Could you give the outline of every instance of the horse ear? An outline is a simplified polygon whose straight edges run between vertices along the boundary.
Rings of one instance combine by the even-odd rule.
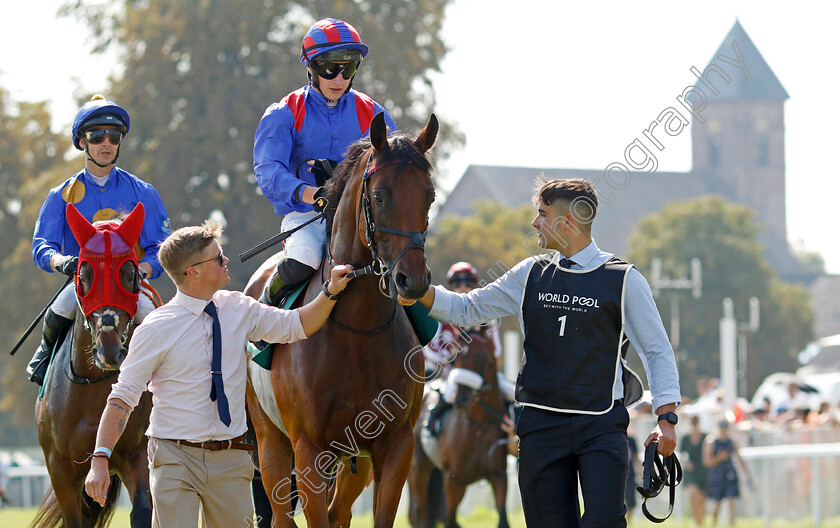
[[[384,112],[380,112],[375,116],[371,122],[370,135],[371,144],[377,152],[380,152],[387,148],[387,128],[385,121]]]
[[[432,113],[428,123],[424,129],[417,136],[414,141],[416,147],[423,152],[427,151],[434,145],[439,129],[439,123],[434,113]]]
[[[66,207],[66,219],[73,235],[80,247],[84,247],[88,240],[92,237],[96,230],[93,226],[75,207],[72,203],[68,203]]]
[[[139,239],[142,230],[145,214],[143,203],[139,202],[134,209],[120,225],[117,229],[117,234],[130,246],[134,246]]]

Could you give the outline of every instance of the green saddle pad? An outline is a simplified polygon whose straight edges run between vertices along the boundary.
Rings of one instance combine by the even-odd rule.
[[[251,360],[264,369],[270,370],[272,357],[271,346],[266,346],[263,350],[259,350],[253,343],[247,341],[246,348],[251,356]],[[287,309],[291,309],[291,307],[312,279],[310,278],[299,285],[289,294],[283,304],[282,308]]]

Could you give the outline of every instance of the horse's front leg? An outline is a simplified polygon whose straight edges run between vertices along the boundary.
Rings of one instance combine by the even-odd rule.
[[[444,490],[446,502],[446,511],[445,528],[459,528],[456,518],[457,513],[457,509],[465,494],[467,485],[461,482],[454,473],[446,472],[444,476]]]
[[[246,385],[246,394],[248,405],[248,410],[257,438],[260,468],[262,483],[271,504],[273,520],[272,528],[295,528],[291,505],[294,501],[291,485],[292,484],[293,456],[291,444],[287,436],[273,424],[260,406],[251,384]]]
[[[336,478],[335,491],[329,506],[330,527],[335,528],[347,528],[350,524],[352,513],[352,506],[367,484],[371,466],[370,457],[357,457],[357,473],[352,474],[349,460],[343,461],[338,467],[338,474]]]
[[[408,476],[409,494],[409,520],[412,528],[435,528],[437,511],[432,511],[432,505],[441,502],[430,496],[430,481],[435,468],[424,452],[415,435],[415,446],[412,463]]]
[[[489,479],[494,492],[494,496],[496,508],[499,515],[499,521],[498,528],[509,528],[509,525],[506,512],[507,479],[507,475],[503,472],[500,474],[495,475]]]
[[[85,524],[83,509],[83,503],[85,496],[83,490],[83,480],[87,466],[77,466],[70,460],[62,456],[52,453],[48,460],[47,466],[57,503],[66,528],[83,528]],[[79,470],[78,467],[85,467],[84,471]],[[92,507],[98,508],[98,504]]]
[[[327,504],[328,480],[318,469],[318,458],[322,453],[311,442],[307,437],[304,436],[295,440],[294,448],[296,481],[298,490],[298,497],[304,512],[308,528],[330,528]]]
[[[373,444],[372,458],[375,477],[374,500],[374,528],[389,528],[393,526],[403,486],[406,481],[411,465],[414,448],[414,439],[411,424],[407,422],[403,427],[393,432],[386,438]]]
[[[149,484],[149,467],[145,444],[139,448],[116,470],[120,478],[125,485],[130,495],[132,503],[132,509],[130,515],[130,528],[150,528],[152,523],[152,503]]]

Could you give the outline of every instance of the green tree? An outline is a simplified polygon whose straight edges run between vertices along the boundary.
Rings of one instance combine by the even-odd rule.
[[[692,299],[690,292],[676,290],[664,291],[656,300],[664,320],[669,320],[672,295],[679,296],[680,346],[677,354],[683,392],[692,396],[697,375],[717,376],[719,372],[719,321],[722,316],[722,301],[726,296],[733,299],[737,321],[747,321],[749,298],[755,296],[761,301],[761,330],[750,338],[747,371],[749,396],[767,374],[780,370],[789,371],[796,368],[796,353],[811,340],[813,319],[807,290],[803,286],[783,283],[764,259],[764,249],[757,239],[760,228],[751,209],[745,206],[728,203],[720,196],[705,196],[696,199],[672,203],[657,213],[644,218],[630,237],[628,259],[636,264],[643,273],[649,276],[650,264],[654,257],[662,259],[662,268],[671,277],[688,276],[691,259],[696,257],[702,261],[703,290],[701,299]]]
[[[452,264],[459,261],[467,261],[476,266],[481,279],[491,282],[502,273],[530,255],[537,247],[535,231],[530,224],[535,214],[533,206],[528,205],[517,208],[511,208],[495,202],[484,200],[478,200],[473,204],[474,214],[466,217],[448,216],[440,219],[429,236],[426,247],[427,259],[435,283],[444,283],[447,270]]]
[[[467,217],[447,216],[438,220],[431,231],[426,244],[427,263],[432,271],[434,284],[444,284],[447,271],[454,262],[464,261],[472,263],[478,271],[480,284],[491,282],[518,263],[538,250],[536,232],[530,224],[535,214],[534,207],[529,205],[513,208],[489,200],[478,200],[472,204],[475,213]],[[503,317],[501,323],[501,331],[521,331],[516,317]]]
[[[51,132],[50,117],[45,102],[15,104],[6,91],[0,88],[0,245],[4,250],[0,260],[0,299],[6,300],[0,304],[0,335],[7,336],[3,341],[5,351],[11,349],[28,325],[63,282],[64,277],[49,276],[34,265],[31,254],[31,238],[39,209],[50,187],[57,185],[77,170],[61,156],[68,145],[68,137]],[[14,358],[6,357],[0,385],[0,444],[9,445],[30,444],[34,442],[34,429],[32,419],[36,389],[23,375],[26,363],[35,347],[40,334],[39,325]]]
[[[436,104],[430,78],[447,50],[439,35],[448,0],[328,1],[171,0],[123,1],[108,3],[78,0],[66,10],[88,21],[96,36],[96,50],[115,46],[125,70],[121,78],[113,80],[110,96],[133,113],[132,129],[125,142],[121,165],[158,187],[175,227],[200,221],[211,215],[223,216],[227,223],[226,250],[234,255],[277,232],[280,224],[267,200],[259,193],[252,170],[253,136],[265,107],[306,83],[306,68],[299,62],[300,42],[310,23],[328,16],[351,21],[371,49],[353,84],[382,103],[403,129],[420,130]],[[444,123],[436,155],[445,155],[447,149],[463,140],[452,128]],[[232,266],[233,276],[243,283],[254,268],[250,266]]]

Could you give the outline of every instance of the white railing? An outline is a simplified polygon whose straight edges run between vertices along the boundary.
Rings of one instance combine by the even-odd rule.
[[[21,467],[9,467],[5,469],[7,480],[6,491],[6,495],[11,504],[17,507],[29,508],[38,506],[50,484],[48,472],[46,466],[23,466]]]
[[[840,442],[832,443],[774,445],[755,447],[744,447],[739,450],[742,458],[750,465],[756,480],[756,486],[761,498],[761,514],[766,526],[770,527],[772,518],[779,516],[780,497],[810,496],[810,508],[814,526],[821,525],[826,507],[830,508],[828,514],[833,516],[838,514],[838,502],[836,498],[840,492],[840,477],[838,477],[838,461],[840,461]],[[808,460],[807,466],[798,462]]]

